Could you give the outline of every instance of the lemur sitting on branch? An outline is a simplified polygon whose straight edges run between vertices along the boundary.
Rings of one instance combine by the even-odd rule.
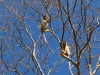
[[[43,20],[40,27],[41,27],[41,34],[45,33],[43,32],[48,32],[50,30],[47,28],[49,21],[49,20],[47,16],[43,16]]]
[[[65,57],[69,57],[71,55],[70,50],[71,49],[70,46],[67,45],[67,42],[64,41],[60,43],[61,50],[62,52],[61,51],[61,56]]]
[[[37,28],[40,28],[41,32],[41,36],[43,34],[45,42],[48,43],[48,41],[47,41],[45,36],[44,33],[45,32],[51,31],[47,28],[49,22],[49,18],[47,16],[43,16],[43,19],[41,25]]]

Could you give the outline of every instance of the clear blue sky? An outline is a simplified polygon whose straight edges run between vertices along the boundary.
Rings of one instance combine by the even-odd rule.
[[[48,60],[50,60],[48,64],[51,69],[55,63],[60,61],[62,62],[57,69],[59,70],[54,74],[50,74],[53,75],[70,75],[68,65],[68,61],[60,56],[60,48],[58,43],[56,39],[54,37],[50,39],[48,44],[47,45],[47,49],[44,45],[41,49],[40,53],[41,53],[40,56],[42,56],[41,54],[44,53],[50,49],[48,48],[52,48],[53,52],[54,51],[56,52],[52,54],[48,57],[51,58]],[[37,39],[39,34],[40,34],[38,28],[37,28],[40,23],[39,21],[32,20],[28,20],[26,19],[25,21],[29,28],[33,34],[33,38],[36,40]],[[100,15],[100,0],[93,0],[91,4],[91,10],[94,9],[92,10],[97,9],[99,10],[96,10],[94,16],[95,14],[95,18],[96,17]],[[0,12],[1,10],[0,14],[1,18],[0,16],[1,21],[0,19],[0,26],[4,25],[4,24],[1,20],[5,20],[5,18],[4,17],[8,15],[9,16],[14,16],[10,13],[8,13],[6,14],[7,11],[5,9],[0,2]],[[52,20],[52,24],[55,29],[61,27],[61,21],[54,20],[53,22]],[[73,43],[70,37],[69,36],[69,35],[66,31],[65,35],[66,34],[64,38],[69,44],[73,44]],[[30,45],[31,40],[28,40],[30,39],[26,37],[28,36],[24,33],[23,32],[24,40],[24,41],[29,47]],[[99,48],[94,48],[93,50],[93,54],[95,54],[100,55],[100,48],[98,49]],[[5,56],[5,60],[9,62],[13,62],[14,58],[13,60],[9,55],[7,56]],[[6,17],[6,22],[8,21],[9,23],[9,21],[14,24],[15,21],[18,21],[14,18],[7,19]],[[17,55],[12,52],[12,53],[8,51],[7,53],[5,51],[5,55],[6,54],[11,54],[12,58],[14,55],[17,59],[18,55]],[[16,49],[18,52],[22,52],[19,54],[23,53],[24,50],[20,49],[22,48],[16,47]],[[3,37],[1,36],[5,36],[5,33],[4,32],[0,32],[0,39],[3,39]],[[25,70],[25,68],[21,66],[20,65],[19,70],[22,72],[26,71]],[[59,32],[58,31],[57,35],[60,39],[61,37],[61,32]],[[51,33],[47,34],[48,33],[45,33],[48,40],[49,36],[50,34],[51,36]],[[18,22],[15,23],[21,28],[20,25],[20,23]],[[37,48],[38,50],[39,46],[43,40],[41,38],[41,41],[38,46]],[[10,72],[6,75],[15,75]],[[66,4],[65,1],[66,0],[62,0],[62,1],[64,5]],[[99,70],[96,75],[99,75],[100,74],[100,70]],[[40,20],[39,18],[40,17],[36,15],[35,17]],[[33,16],[31,15],[27,13],[26,16]],[[90,11],[90,9],[87,14],[91,14]],[[28,9],[31,11],[35,14],[32,10],[33,9]],[[100,31],[100,27],[96,30]],[[80,68],[84,68],[85,65],[83,64],[84,65]],[[86,73],[82,75],[85,75],[89,72],[84,72]],[[74,50],[71,50],[72,53],[74,53]],[[32,72],[30,72],[29,75],[32,75]],[[100,39],[100,35],[98,35],[99,40]],[[76,70],[74,67],[74,72],[76,72]],[[6,35],[6,37],[9,37],[9,35]],[[98,43],[94,43],[95,46]],[[91,65],[95,67],[95,64]],[[8,3],[9,5],[9,1],[7,1]],[[52,9],[51,12],[52,13],[53,13]],[[92,61],[95,62],[95,60]],[[27,58],[26,60],[28,61]],[[70,0],[72,1],[74,0]],[[26,53],[25,51],[24,53]],[[74,60],[76,60],[75,58]],[[0,73],[2,73],[1,71]],[[38,57],[39,59],[39,56]]]

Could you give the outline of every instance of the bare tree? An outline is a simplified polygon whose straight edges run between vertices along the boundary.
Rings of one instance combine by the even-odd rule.
[[[1,12],[0,17],[1,15],[0,22],[1,22],[0,29],[0,74],[7,75],[13,74],[14,75],[61,75],[71,75],[95,75],[100,73],[100,22],[100,18],[99,14],[100,10],[99,11],[100,5],[98,8],[92,3],[97,1],[89,0],[19,0],[21,1],[13,0],[0,0],[0,6],[2,6],[2,8],[0,11]],[[39,29],[39,25],[40,26],[42,22],[43,16],[48,16],[49,18],[48,25],[49,31],[47,32],[45,31],[46,25],[44,29],[45,40],[43,39],[43,35],[41,35],[41,29]],[[48,42],[47,44],[45,41],[46,39]],[[64,47],[63,45],[66,40]],[[67,42],[68,45],[66,45]],[[65,63],[68,62],[68,64]],[[66,53],[68,52],[69,54]]]

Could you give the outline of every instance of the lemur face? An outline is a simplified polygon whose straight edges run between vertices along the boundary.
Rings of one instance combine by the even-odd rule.
[[[49,18],[47,16],[43,16],[43,20],[47,20]]]
[[[66,42],[64,41],[60,43],[60,46],[62,50],[65,50],[66,44]]]
[[[64,50],[66,46],[66,42],[63,42],[64,43],[62,43]]]

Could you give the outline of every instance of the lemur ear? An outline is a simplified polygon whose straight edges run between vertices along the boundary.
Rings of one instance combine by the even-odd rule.
[[[45,17],[47,16],[43,16],[43,19],[47,18]]]
[[[69,49],[71,50],[72,49],[72,45],[68,47],[70,48]]]

